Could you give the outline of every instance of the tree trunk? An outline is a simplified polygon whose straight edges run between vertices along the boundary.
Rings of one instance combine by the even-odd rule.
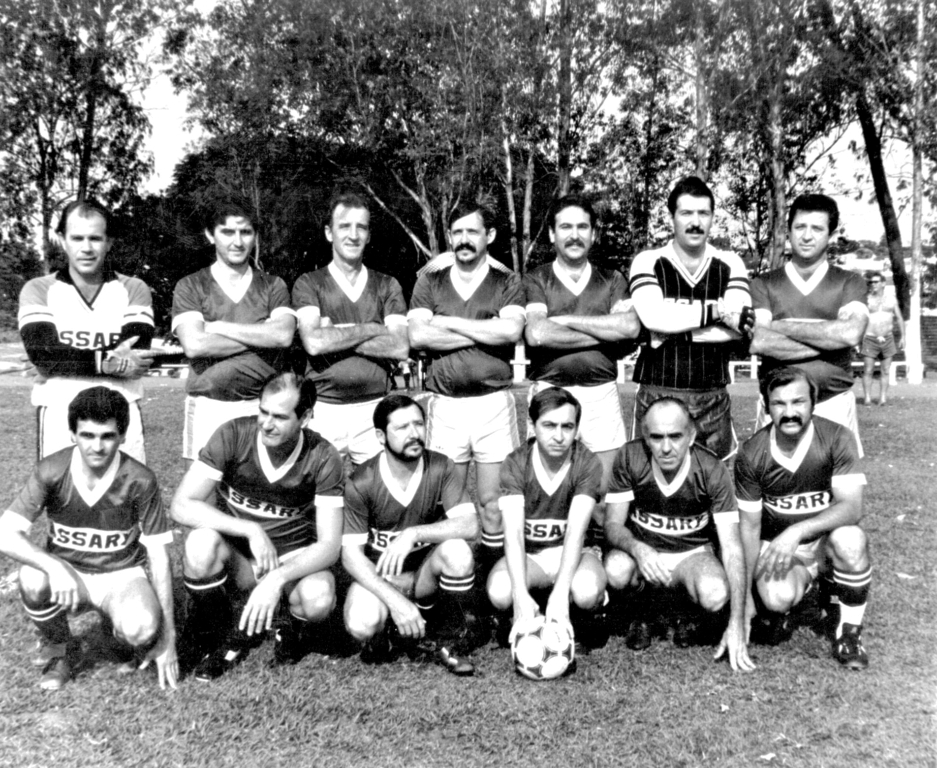
[[[98,97],[103,88],[101,76],[107,43],[106,34],[111,8],[109,3],[102,3],[100,15],[95,14],[94,10],[89,9],[89,19],[94,25],[94,38],[93,47],[89,54],[89,67],[85,98],[85,112],[82,131],[82,141],[79,167],[77,197],[81,200],[88,198],[90,171],[93,161],[94,138]]]
[[[533,146],[528,146],[528,154],[525,179],[525,186],[523,212],[522,239],[522,272],[526,272],[526,267],[533,245],[531,230],[535,164],[535,152]]]
[[[701,5],[697,7],[697,15],[696,36],[694,42],[695,77],[694,81],[696,101],[695,107],[696,117],[696,134],[695,138],[696,158],[695,174],[704,181],[708,181],[709,139],[709,90],[705,75],[705,62]]]
[[[786,192],[787,180],[784,166],[783,149],[784,131],[781,118],[781,108],[782,90],[778,82],[769,107],[769,121],[767,126],[770,144],[771,210],[771,237],[768,251],[769,269],[775,269],[783,264],[785,244],[787,236],[786,219]],[[780,80],[783,76],[782,71],[777,76]]]
[[[892,197],[889,188],[882,155],[882,141],[876,128],[871,108],[864,94],[860,90],[856,96],[857,113],[862,131],[879,210],[883,223],[896,292],[903,316],[907,319],[909,315],[910,286],[903,260],[901,235]]]
[[[572,90],[572,74],[571,57],[572,57],[570,0],[560,0],[559,20],[561,40],[559,66],[559,100],[557,142],[557,162],[558,174],[557,197],[561,197],[569,192],[571,165],[570,137]]]
[[[518,248],[518,232],[514,194],[514,183],[513,164],[511,154],[511,146],[505,121],[502,120],[503,141],[502,145],[504,157],[504,174],[503,183],[507,203],[510,232],[510,247],[513,267],[515,272],[520,273],[521,269],[520,255]]]
[[[922,140],[924,103],[923,94],[924,64],[924,19],[923,0],[917,0],[917,27],[915,60],[916,77],[913,96],[912,162],[913,166],[912,197],[912,243],[909,315],[905,328],[905,354],[908,365],[907,371],[908,383],[920,385],[923,380],[921,325],[921,273],[923,260],[922,245],[922,209],[923,183],[921,138]]]

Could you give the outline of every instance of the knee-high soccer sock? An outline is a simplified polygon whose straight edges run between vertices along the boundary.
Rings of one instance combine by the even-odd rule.
[[[223,636],[230,625],[232,613],[230,599],[226,588],[227,574],[223,570],[202,578],[197,578],[185,575],[184,580],[185,587],[192,600],[193,607],[190,631],[203,639]]]
[[[857,626],[862,625],[871,582],[871,566],[859,573],[850,573],[834,569],[833,574],[834,593],[839,598],[839,614],[835,637],[841,637],[844,623]]]
[[[66,608],[50,602],[34,601],[28,599],[25,595],[21,595],[25,611],[36,627],[51,656],[58,657],[66,654],[68,644],[72,637],[68,625]]]
[[[475,615],[474,606],[475,599],[474,590],[475,576],[471,573],[467,576],[452,576],[442,573],[439,580],[440,591],[439,602],[439,634],[441,638],[459,636],[467,626],[467,620]]]
[[[478,551],[478,561],[477,568],[478,580],[483,586],[487,581],[488,576],[492,568],[504,554],[504,532],[490,532],[483,530],[481,537],[481,545]]]

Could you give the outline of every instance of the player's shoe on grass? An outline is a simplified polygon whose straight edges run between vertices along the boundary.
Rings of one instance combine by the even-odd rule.
[[[52,646],[41,639],[37,641],[36,650],[36,654],[31,660],[31,666],[42,669],[56,656]]]
[[[842,635],[833,642],[832,649],[832,654],[839,663],[849,669],[858,670],[866,669],[869,663],[867,654],[862,644],[860,626],[844,623]]]
[[[270,663],[270,667],[292,666],[299,662],[306,654],[306,645],[302,641],[302,637],[296,632],[284,627],[277,629],[274,638],[273,656]]]
[[[249,654],[249,646],[234,646],[227,644],[222,644],[219,648],[205,656],[196,666],[193,673],[196,680],[203,682],[211,682],[221,677],[242,663]]]
[[[633,621],[627,633],[625,640],[626,647],[633,651],[643,651],[648,649],[652,644],[652,634],[651,629],[648,623],[644,621]]]
[[[766,646],[777,646],[791,639],[794,629],[792,620],[789,614],[770,613],[772,614],[759,614],[752,622],[751,637],[751,643]]]
[[[474,676],[475,668],[471,661],[465,656],[457,652],[457,646],[439,645],[435,652],[435,657],[438,663],[445,668],[448,672],[457,676]]]
[[[78,647],[70,642],[63,654],[50,657],[43,668],[39,684],[40,688],[47,691],[58,691],[74,676],[78,663]],[[55,653],[54,647],[50,652]]]
[[[395,650],[391,638],[392,631],[390,621],[388,621],[382,629],[367,641],[366,641],[361,650],[360,657],[361,662],[368,665],[372,665],[386,663],[394,660],[395,656]],[[395,627],[393,633],[396,635]]]
[[[603,648],[607,645],[610,636],[610,632],[605,614],[601,612],[582,612],[575,623],[576,631],[576,637],[585,652]]]
[[[679,617],[676,622],[673,637],[673,644],[679,648],[686,648],[700,643],[700,629],[697,621],[683,617]]]

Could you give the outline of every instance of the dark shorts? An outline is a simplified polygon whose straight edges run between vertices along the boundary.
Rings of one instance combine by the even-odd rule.
[[[863,337],[861,348],[861,355],[874,360],[885,359],[894,357],[897,353],[898,349],[893,335],[889,334],[888,336],[880,337],[867,335]]]
[[[707,448],[723,461],[736,453],[738,444],[731,416],[731,404],[727,390],[723,388],[706,391],[674,389],[645,384],[640,384],[635,396],[634,429],[633,438],[640,437],[640,424],[649,406],[656,400],[662,397],[672,397],[685,403],[696,424],[697,432],[697,443]]]

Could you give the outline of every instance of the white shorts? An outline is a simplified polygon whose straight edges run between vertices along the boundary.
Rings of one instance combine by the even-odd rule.
[[[427,417],[427,446],[431,449],[442,453],[457,463],[466,463],[473,458],[478,463],[500,463],[520,445],[514,396],[510,389],[479,396],[452,397],[431,393],[424,401]]]
[[[578,437],[583,444],[593,452],[616,450],[626,443],[627,437],[619,393],[616,382],[592,386],[567,386],[562,388],[571,393],[582,404],[582,416],[579,429]],[[537,381],[531,385],[528,395],[528,402],[534,395],[554,385],[543,381]],[[533,426],[528,421],[528,437],[533,437]]]
[[[863,458],[864,452],[859,434],[856,401],[854,391],[850,390],[834,396],[825,401],[816,404],[813,413],[843,426],[852,431],[856,439],[859,457]],[[756,414],[756,422],[759,428],[766,426],[771,423],[770,414],[765,411],[763,399],[759,396]]]
[[[811,542],[800,544],[795,551],[794,556],[801,565],[805,567],[810,576],[811,580],[815,580],[819,573],[821,560],[825,557],[824,551],[827,538],[826,536],[822,536]],[[764,552],[770,543],[768,540],[762,540],[760,548],[760,555]]]
[[[68,424],[68,409],[70,401],[53,405],[37,407],[38,428],[37,433],[39,459],[66,448],[74,446]],[[146,464],[142,418],[139,401],[131,401],[129,405],[130,420],[125,438],[120,450],[142,463]]]
[[[677,567],[681,563],[690,557],[705,553],[713,554],[713,547],[707,543],[691,550],[683,552],[662,552],[658,551],[658,554],[663,561],[666,568],[673,572]]]
[[[105,573],[90,573],[74,569],[87,593],[87,603],[83,601],[80,609],[90,607],[102,611],[106,610],[109,597],[135,579],[141,579],[149,583],[146,572],[142,565],[139,565]]]
[[[185,399],[185,413],[183,435],[183,459],[196,460],[201,449],[220,426],[230,420],[244,416],[257,416],[259,412],[259,399],[232,401],[223,401],[201,396],[191,396],[187,395]]]
[[[526,553],[527,558],[538,566],[552,583],[555,583],[561,565],[563,544],[543,549],[534,553]],[[582,550],[582,556],[589,554],[596,558],[597,564],[601,567],[602,561],[601,551],[598,547],[586,545]]]
[[[339,452],[342,456],[348,456],[354,464],[360,464],[382,451],[373,423],[373,415],[380,398],[360,403],[340,404],[318,402],[315,406],[311,427],[329,441]]]

